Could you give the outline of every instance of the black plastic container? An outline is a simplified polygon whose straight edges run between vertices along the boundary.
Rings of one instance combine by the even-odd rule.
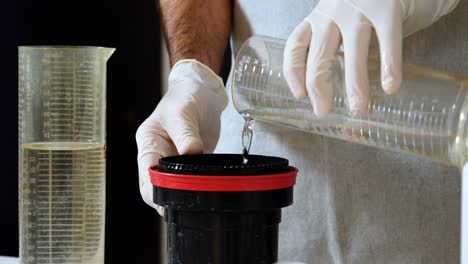
[[[168,241],[167,251],[169,264],[240,264],[271,264],[277,261],[278,245],[278,227],[281,220],[281,209],[293,203],[293,187],[298,170],[290,166],[285,158],[250,155],[248,165],[242,164],[242,155],[228,154],[206,154],[201,155],[167,157],[160,160],[159,165],[151,169],[150,173],[154,189],[154,202],[164,207]]]

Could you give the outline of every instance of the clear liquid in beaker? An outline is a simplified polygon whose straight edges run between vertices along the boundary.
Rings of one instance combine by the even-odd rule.
[[[429,156],[434,160],[448,164],[450,163],[450,145],[455,139],[445,132],[442,128],[446,126],[444,117],[426,118],[428,123],[427,127],[431,127],[434,129],[418,129],[417,123],[425,118],[408,118],[401,116],[400,120],[408,120],[401,123],[411,124],[407,126],[399,126],[390,122],[381,122],[364,119],[355,119],[348,116],[339,116],[332,113],[330,117],[325,122],[321,119],[314,122],[308,119],[302,117],[312,111],[306,108],[303,114],[298,114],[298,109],[293,110],[288,113],[289,109],[281,109],[265,108],[260,112],[256,113],[256,118],[265,122],[281,124],[300,129],[304,131],[317,133],[322,135],[336,138],[385,149],[390,149],[405,152],[409,152],[415,155],[422,156]]]
[[[105,169],[105,148],[104,144],[56,142],[38,143],[22,144],[20,150],[22,154],[20,177],[20,218],[23,237],[20,238],[22,243],[20,255],[21,263],[36,264],[102,264],[104,259]]]

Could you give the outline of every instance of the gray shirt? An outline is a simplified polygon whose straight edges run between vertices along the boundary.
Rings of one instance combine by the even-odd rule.
[[[300,171],[294,194],[294,204],[283,210],[283,220],[280,226],[280,260],[310,263],[358,264],[393,263],[401,264],[410,263],[459,263],[460,199],[460,172],[454,167],[439,164],[426,159],[372,148],[273,125],[257,123],[254,129],[254,140],[251,149],[252,153],[287,157]],[[406,38],[404,42],[404,62],[417,64],[439,70],[468,75],[468,1],[462,0],[454,11],[437,22],[429,28]],[[290,1],[278,0],[236,0],[234,8],[234,23],[231,38],[234,59],[237,50],[250,35],[264,35],[286,39],[296,25],[310,13],[317,1],[305,0]],[[230,103],[222,118],[221,136],[216,152],[227,152],[240,153],[243,120]],[[370,54],[377,54],[375,50]]]

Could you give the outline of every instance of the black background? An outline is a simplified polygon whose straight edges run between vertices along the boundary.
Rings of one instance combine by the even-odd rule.
[[[107,145],[107,194],[106,227],[106,263],[158,263],[159,219],[155,211],[143,202],[139,194],[136,157],[137,153],[134,135],[138,126],[153,110],[160,98],[160,23],[156,3],[151,0],[125,1],[107,0],[82,0],[78,1],[56,0],[3,0],[0,5],[0,79],[1,156],[0,201],[0,255],[18,256],[17,163],[17,45],[85,45],[115,47],[116,51],[108,63]]]

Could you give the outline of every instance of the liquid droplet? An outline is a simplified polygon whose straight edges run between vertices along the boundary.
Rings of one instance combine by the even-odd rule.
[[[244,147],[243,152],[243,163],[244,165],[248,163],[248,152]]]

